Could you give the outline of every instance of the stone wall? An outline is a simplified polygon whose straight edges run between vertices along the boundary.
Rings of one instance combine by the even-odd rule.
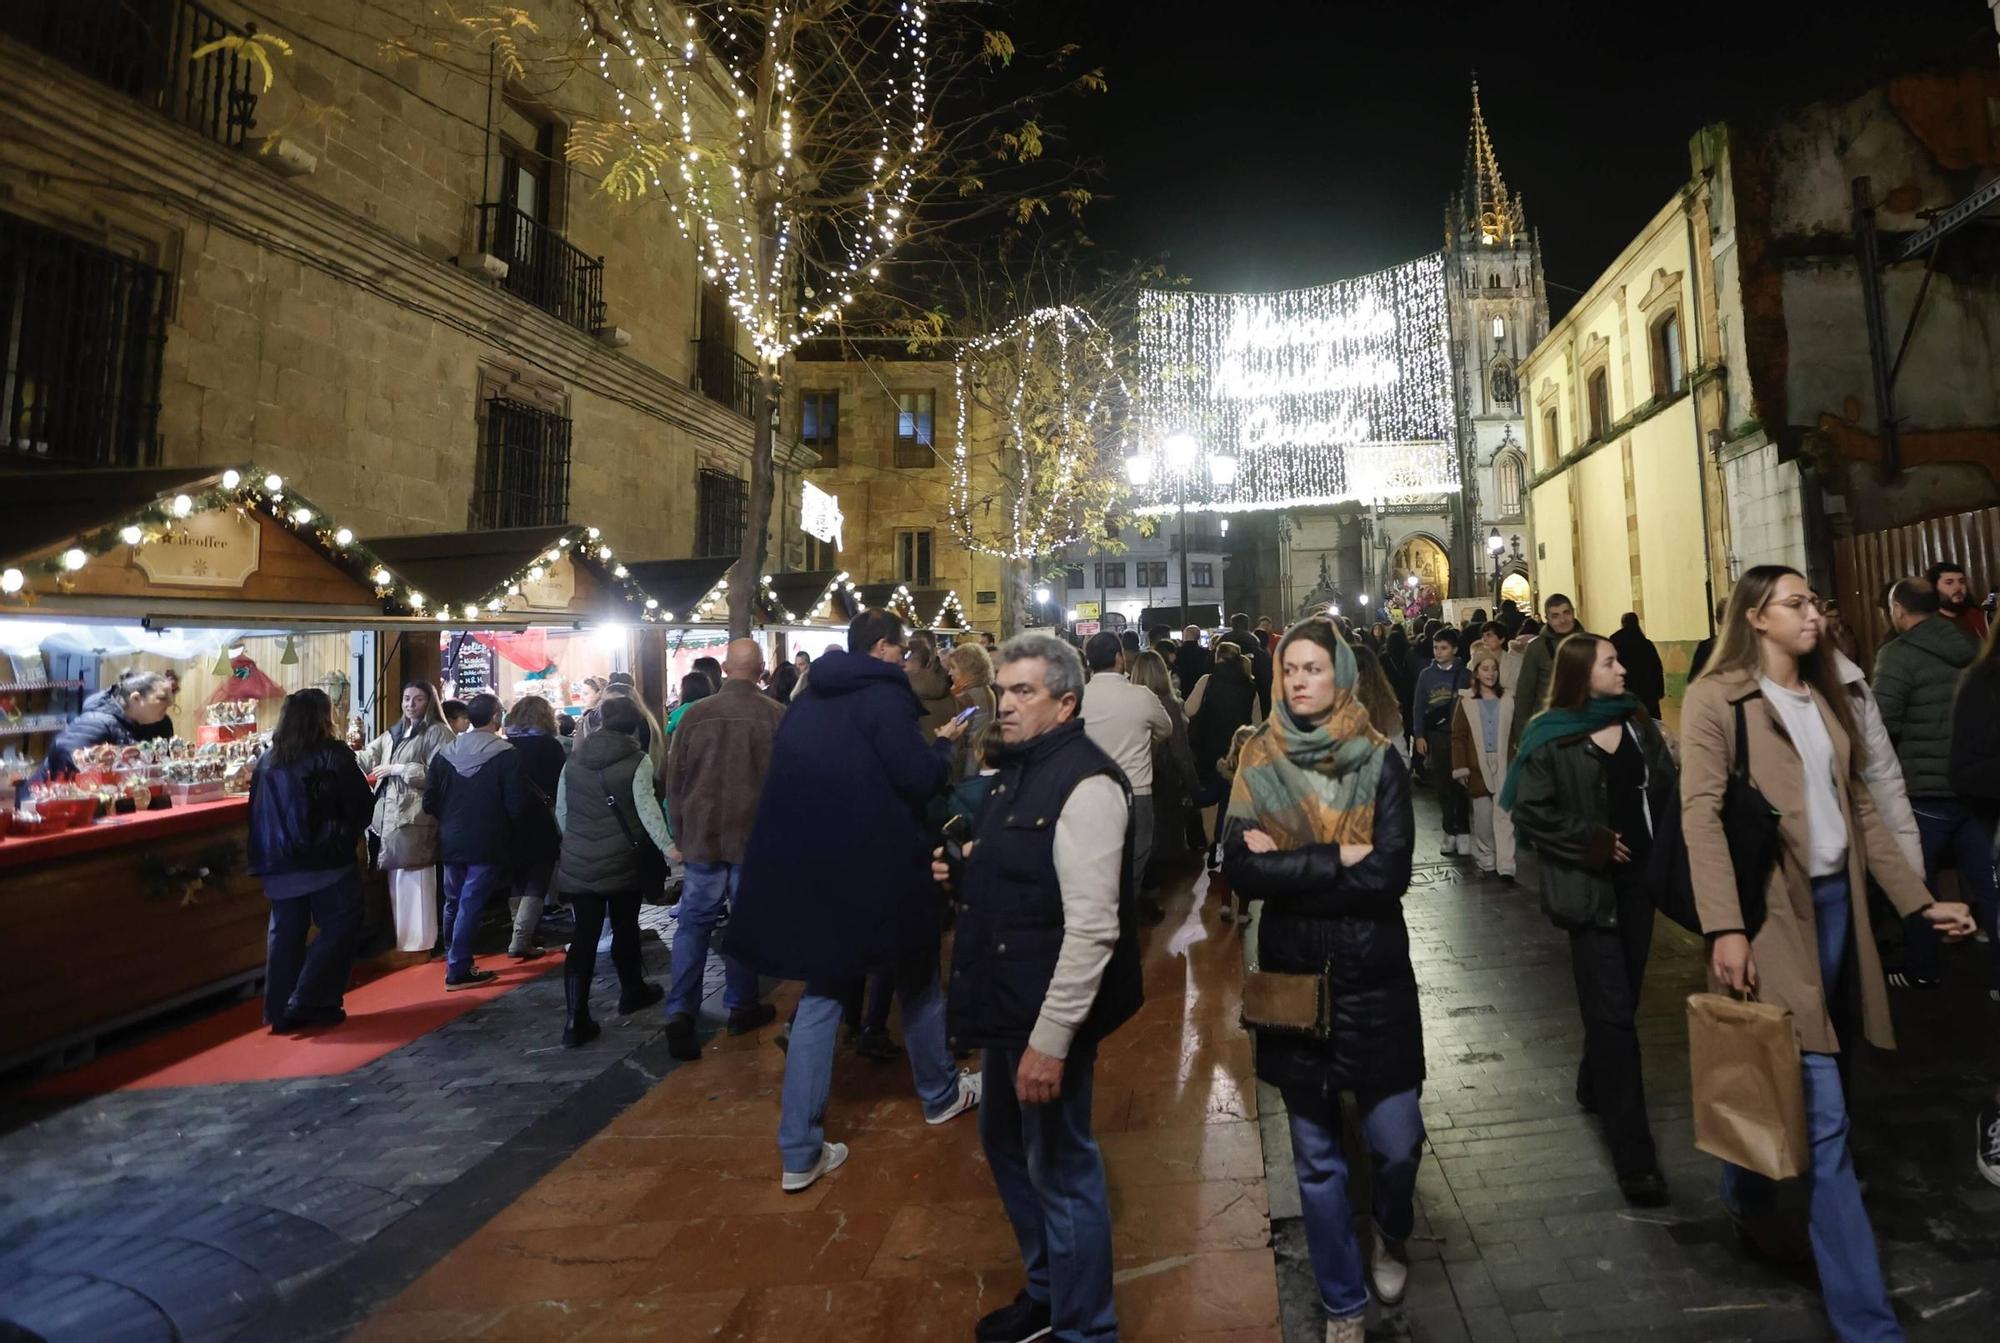
[[[1750,567],[1762,564],[1784,564],[1808,572],[1806,541],[1800,493],[1799,469],[1796,463],[1782,460],[1776,444],[1764,441],[1725,457],[1723,471],[1729,515],[1731,579],[1737,578]]]

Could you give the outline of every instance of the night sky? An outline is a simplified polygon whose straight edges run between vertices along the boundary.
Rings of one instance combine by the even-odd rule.
[[[1381,3],[1214,0],[1020,0],[1012,18],[1026,45],[1057,33],[1084,44],[1087,60],[1104,66],[1111,90],[1058,116],[1074,149],[1102,156],[1107,173],[1085,225],[1102,244],[1136,256],[1160,255],[1198,289],[1259,290],[1320,283],[1387,266],[1439,247],[1445,202],[1462,177],[1473,70],[1507,186],[1524,194],[1529,224],[1540,229],[1552,306],[1559,315],[1688,177],[1687,140],[1704,123],[1726,116],[1758,119],[1786,106],[1858,89],[1891,72],[1995,63],[1996,35],[1985,0],[1731,0],[1715,5]]]

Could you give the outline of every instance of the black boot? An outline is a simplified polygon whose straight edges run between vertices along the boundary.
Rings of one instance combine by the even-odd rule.
[[[560,1043],[567,1048],[576,1048],[593,1041],[600,1033],[600,1028],[590,1015],[588,1002],[590,979],[578,972],[566,971],[564,977],[566,1001],[566,1020]]]

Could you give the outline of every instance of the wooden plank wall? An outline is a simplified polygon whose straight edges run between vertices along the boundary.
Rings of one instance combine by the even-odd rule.
[[[1875,653],[1890,632],[1883,599],[1889,585],[1906,576],[1920,576],[1931,563],[1947,557],[1966,567],[1975,604],[2000,580],[2000,508],[1990,508],[1926,520],[1897,528],[1835,540],[1836,579],[1843,617],[1861,645],[1864,668],[1872,668]]]
[[[285,638],[261,636],[242,639],[241,647],[265,674],[289,691],[318,686],[334,694],[326,679],[336,673],[351,684],[354,675],[347,632],[296,635],[295,646],[299,662],[293,666],[281,664]],[[127,655],[99,660],[98,685],[109,685],[125,669],[176,670],[181,675],[181,687],[173,717],[176,733],[191,741],[203,720],[203,709],[221,679],[213,673],[218,650],[212,649],[200,657],[183,663],[155,655]],[[258,705],[258,728],[268,731],[276,726],[282,700],[269,700]],[[336,701],[337,719],[344,731],[350,707]]]

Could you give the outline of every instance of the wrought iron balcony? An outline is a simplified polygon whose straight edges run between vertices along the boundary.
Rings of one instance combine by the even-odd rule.
[[[747,418],[752,415],[758,372],[756,363],[740,355],[728,342],[714,336],[704,336],[696,340],[695,386],[712,400]]]
[[[580,330],[594,335],[604,324],[605,307],[602,290],[603,260],[588,257],[557,233],[514,206],[502,202],[478,205],[479,249],[504,261],[509,269],[502,286],[519,297]]]
[[[8,0],[0,5],[0,30],[89,76],[160,111],[203,136],[228,147],[239,147],[254,124],[257,102],[251,62],[237,51],[224,49],[196,59],[192,53],[220,39],[254,35],[255,25],[239,27],[192,0]]]

